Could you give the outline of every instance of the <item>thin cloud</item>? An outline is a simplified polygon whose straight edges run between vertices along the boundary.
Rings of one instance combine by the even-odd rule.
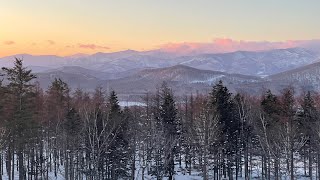
[[[258,41],[238,41],[230,39],[224,38],[219,38],[214,40],[211,42],[205,42],[207,43],[200,42],[196,42],[170,43],[160,46],[160,49],[167,52],[171,52],[185,55],[189,54],[212,53],[223,53],[239,51],[261,51],[275,49],[281,49],[299,47],[311,49],[310,48],[320,47],[320,40],[291,40],[280,42]]]
[[[6,41],[4,41],[3,44],[7,45],[11,45],[15,44],[15,42],[10,40]]]
[[[108,48],[110,47],[104,46],[93,44],[78,44],[79,49],[80,48],[89,49],[95,50],[96,49],[103,49],[107,50],[111,48]]]
[[[55,45],[56,44],[55,41],[51,40],[47,40],[47,43],[50,45]]]
[[[74,48],[74,45],[68,45],[64,46],[67,48]]]

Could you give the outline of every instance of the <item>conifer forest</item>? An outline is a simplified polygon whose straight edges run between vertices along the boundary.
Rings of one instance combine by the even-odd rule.
[[[47,89],[40,88],[37,78],[32,71],[24,67],[22,59],[15,59],[14,66],[2,69],[0,97],[0,179],[40,180],[55,179],[78,180],[111,180],[188,179],[219,180],[225,179],[238,180],[260,179],[264,180],[275,179],[320,179],[320,95],[310,91],[298,93],[292,87],[286,87],[278,94],[267,89],[259,96],[242,93],[231,93],[222,81],[215,83],[208,94],[188,94],[176,96],[165,82],[159,86],[157,92],[150,92],[141,97],[142,106],[120,107],[117,93],[111,89],[96,88],[94,92],[87,92],[80,89],[71,89],[62,79],[55,79]]]

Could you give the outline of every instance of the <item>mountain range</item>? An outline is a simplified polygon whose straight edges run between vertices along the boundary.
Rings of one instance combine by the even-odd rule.
[[[213,84],[221,80],[233,91],[244,91],[250,93],[260,93],[264,88],[268,88],[278,91],[285,87],[290,85],[302,90],[309,89],[318,91],[320,88],[320,69],[319,52],[301,48],[291,48],[289,49],[277,49],[257,52],[247,51],[240,51],[228,53],[210,54],[201,54],[186,56],[181,56],[159,50],[147,51],[142,52],[130,50],[112,53],[98,53],[91,55],[76,55],[63,57],[47,55],[38,56],[23,54],[0,58],[0,67],[12,67],[14,57],[23,58],[25,65],[33,70],[36,74],[42,88],[46,89],[54,78],[60,78],[68,83],[72,89],[79,88],[91,91],[97,86],[101,86],[106,89],[112,88],[122,95],[140,95],[150,91],[154,91],[165,81],[170,85],[177,94],[203,92],[208,92]]]

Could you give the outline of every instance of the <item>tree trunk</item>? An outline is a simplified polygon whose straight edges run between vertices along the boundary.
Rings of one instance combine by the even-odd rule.
[[[208,164],[207,160],[206,153],[204,153],[204,159],[203,157],[204,161],[202,167],[203,165],[203,180],[208,180],[207,174],[208,176],[207,171],[207,162]]]
[[[11,154],[12,158],[11,156],[12,163],[10,164],[12,164],[11,173],[11,180],[14,180],[15,168],[15,158],[14,153],[14,149],[13,147]]]
[[[293,146],[293,139],[291,143],[290,158],[290,174],[291,180],[294,180],[294,161]]]
[[[304,176],[307,176],[306,163],[306,147],[303,147],[303,157],[304,171]]]
[[[274,168],[275,170],[274,169],[275,173],[275,180],[279,180],[279,161],[277,157],[276,156],[274,164]]]
[[[22,147],[19,147],[18,153],[18,157],[19,173],[19,180],[24,180],[26,179],[26,175],[25,171],[24,162],[23,150]]]
[[[270,180],[271,178],[271,160],[269,155],[267,159],[268,163],[268,174],[267,179]]]
[[[310,180],[312,180],[312,174],[313,168],[312,170],[313,158],[311,148],[309,148],[309,174]]]
[[[318,180],[320,177],[320,153],[318,149],[317,159],[318,167]]]
[[[12,153],[11,148],[12,148],[11,143],[9,144],[8,153],[6,155],[6,168],[9,179],[9,180],[13,179],[11,177],[11,164],[12,160],[11,157],[12,159],[11,151]]]
[[[134,180],[135,180],[135,167],[136,169],[135,164],[136,159],[135,155],[136,157],[135,152],[135,147],[133,148],[134,150],[132,157],[132,161],[131,172],[131,179]]]
[[[265,159],[263,154],[261,157],[261,165],[262,163],[261,172],[261,179],[264,180],[265,176],[264,178],[265,170]],[[247,180],[246,177],[245,180]]]

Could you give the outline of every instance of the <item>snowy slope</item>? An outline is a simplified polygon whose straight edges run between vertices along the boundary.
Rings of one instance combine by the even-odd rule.
[[[23,58],[26,66],[33,67],[43,67],[43,69],[54,68],[60,68],[64,66],[77,66],[96,71],[101,71],[111,73],[121,72],[133,69],[170,67],[178,64],[185,65],[199,69],[218,71],[230,73],[252,75],[265,76],[282,72],[316,62],[319,56],[318,54],[301,48],[292,48],[290,49],[280,49],[268,51],[256,52],[242,51],[220,54],[206,54],[191,56],[179,56],[173,53],[168,53],[157,50],[151,51],[144,51],[140,52],[131,50],[123,51],[112,53],[98,53],[91,55],[78,55],[62,57],[46,55],[44,56],[36,56],[24,54],[0,58],[0,66],[12,66],[15,57]]]

